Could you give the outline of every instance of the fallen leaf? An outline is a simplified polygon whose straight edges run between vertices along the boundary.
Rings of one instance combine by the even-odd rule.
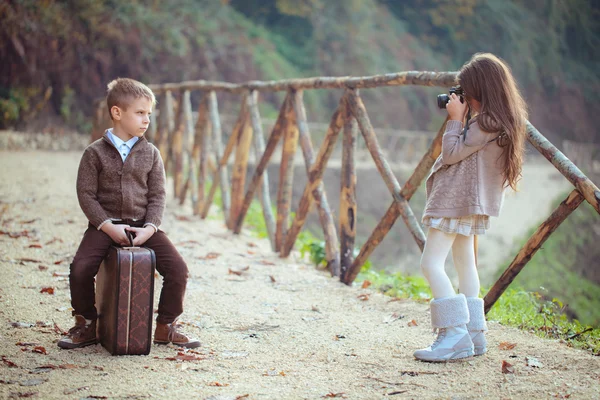
[[[40,219],[38,218],[36,218],[34,219],[22,221],[19,222],[22,224],[30,224]]]
[[[58,368],[63,369],[73,369],[78,368],[78,366],[74,364],[62,364],[58,366],[60,367]]]
[[[413,320],[409,321],[407,325],[410,326],[408,327],[418,326],[418,324],[416,320],[414,318]]]
[[[5,365],[6,364],[8,367],[13,368],[18,368],[18,366],[13,362],[7,359],[6,356],[2,356],[1,358]]]
[[[26,230],[17,232],[12,232],[0,230],[0,235],[7,235],[11,238],[28,237],[30,237],[30,232]]]
[[[344,392],[336,393],[331,392],[327,394],[321,397],[325,398],[347,398],[347,396]]]
[[[369,280],[365,280],[365,282],[364,280],[361,287],[364,289],[367,288],[372,284]]]
[[[499,345],[499,349],[502,350],[509,350],[513,349],[518,345],[515,343],[505,342],[501,342]]]
[[[12,393],[10,397],[13,398],[13,397],[26,398],[32,397],[37,395],[39,393],[37,392],[28,392],[24,393]]]
[[[42,263],[43,261],[36,259],[30,258],[26,258],[26,257],[24,258],[18,258],[17,260],[21,262],[27,262],[38,263]]]
[[[43,246],[41,244],[35,243],[36,244],[31,244],[27,247],[32,248],[40,248],[40,250]]]
[[[257,247],[257,246],[256,244],[252,242],[248,242],[247,245],[249,247]]]
[[[56,237],[51,240],[45,243],[45,245],[48,245],[58,241],[58,242],[63,243],[63,240],[60,238],[56,238]]]
[[[47,294],[53,295],[55,289],[52,287],[43,287],[40,292],[41,293],[49,293]]]
[[[38,268],[41,272],[42,271],[48,270],[49,267],[44,265],[39,265]]]
[[[247,254],[251,255],[255,255],[257,253],[255,251],[251,251],[249,250],[248,249]]]
[[[29,342],[19,342],[15,343],[15,345],[20,346],[35,346],[39,345],[37,343]]]
[[[267,265],[272,266],[277,265],[273,262],[265,260],[261,260],[260,263],[264,265]]]
[[[70,274],[70,272],[66,271],[56,271],[51,275],[54,277],[68,277]]]
[[[55,321],[53,327],[55,333],[56,332],[61,335],[66,335],[67,333],[68,332],[64,330],[57,325]]]
[[[531,367],[542,368],[543,366],[543,365],[537,358],[528,356],[524,359],[526,360],[526,365]]]
[[[225,387],[230,385],[228,384],[223,384],[219,382],[211,382],[206,385],[208,386],[221,387]]]
[[[169,357],[165,358],[166,360],[177,361],[188,361],[202,360],[206,359],[203,357],[199,357],[192,354],[187,354],[183,352],[178,352],[177,356],[173,357]]]
[[[196,257],[199,259],[213,259],[217,258],[222,254],[215,252],[209,252],[204,256]]]
[[[59,261],[55,261],[54,264],[54,265],[58,265],[62,263],[64,260],[57,260]]]
[[[357,298],[363,301],[365,301],[369,300],[369,294],[360,294],[362,295],[358,295]]]
[[[47,355],[47,353],[46,349],[42,346],[35,346],[32,352],[42,354]]]
[[[230,268],[228,270],[228,274],[233,274],[239,276],[241,276],[243,273],[248,271],[249,270],[249,266],[245,267],[240,270],[234,270]]]
[[[271,275],[269,275],[269,277],[272,283],[276,283],[276,279]]]
[[[515,371],[514,366],[504,360],[502,362],[502,373],[507,374],[513,374]]]

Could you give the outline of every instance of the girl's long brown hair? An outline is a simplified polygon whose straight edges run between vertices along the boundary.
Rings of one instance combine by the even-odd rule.
[[[458,75],[458,83],[464,89],[467,99],[472,98],[481,103],[480,113],[476,120],[483,131],[491,133],[502,133],[497,142],[504,148],[502,156],[504,160],[504,186],[516,190],[517,183],[521,176],[524,155],[526,128],[525,124],[528,117],[527,107],[520,93],[516,82],[508,65],[501,59],[490,53],[477,53],[461,69]]]

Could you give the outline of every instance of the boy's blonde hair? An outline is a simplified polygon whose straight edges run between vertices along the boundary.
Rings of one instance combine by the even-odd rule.
[[[156,104],[156,99],[151,89],[141,82],[128,78],[117,78],[109,83],[107,87],[107,105],[111,119],[112,119],[112,115],[111,110],[114,105],[124,110],[126,110],[133,100],[143,97],[151,101],[153,109]]]

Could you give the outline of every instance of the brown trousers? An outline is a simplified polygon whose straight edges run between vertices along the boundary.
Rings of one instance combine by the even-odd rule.
[[[73,315],[81,315],[87,319],[97,319],[97,310],[95,306],[95,277],[98,272],[101,263],[111,246],[116,245],[106,233],[98,230],[90,224],[84,235],[70,268],[70,273],[69,277]],[[155,253],[156,259],[156,269],[163,277],[163,285],[159,300],[157,322],[164,324],[172,323],[183,311],[183,303],[188,275],[188,268],[182,257],[163,231],[159,230],[141,246],[151,248]]]

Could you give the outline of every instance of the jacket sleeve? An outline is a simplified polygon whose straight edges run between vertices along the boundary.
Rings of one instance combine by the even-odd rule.
[[[472,123],[469,127],[466,139],[462,134],[463,124],[459,121],[450,120],[447,123],[445,132],[442,139],[442,160],[443,164],[448,165],[456,164],[484,147],[489,141],[494,139],[497,135],[484,132],[481,130],[476,122]]]
[[[148,177],[148,202],[145,221],[146,223],[153,224],[156,228],[160,227],[166,203],[166,179],[163,161],[160,153],[157,148],[153,146],[154,155],[153,158],[153,165]]]
[[[76,189],[79,203],[82,210],[89,221],[93,226],[97,227],[110,218],[98,201],[97,197],[99,169],[100,164],[96,154],[88,148],[84,151],[79,166],[76,183]]]

